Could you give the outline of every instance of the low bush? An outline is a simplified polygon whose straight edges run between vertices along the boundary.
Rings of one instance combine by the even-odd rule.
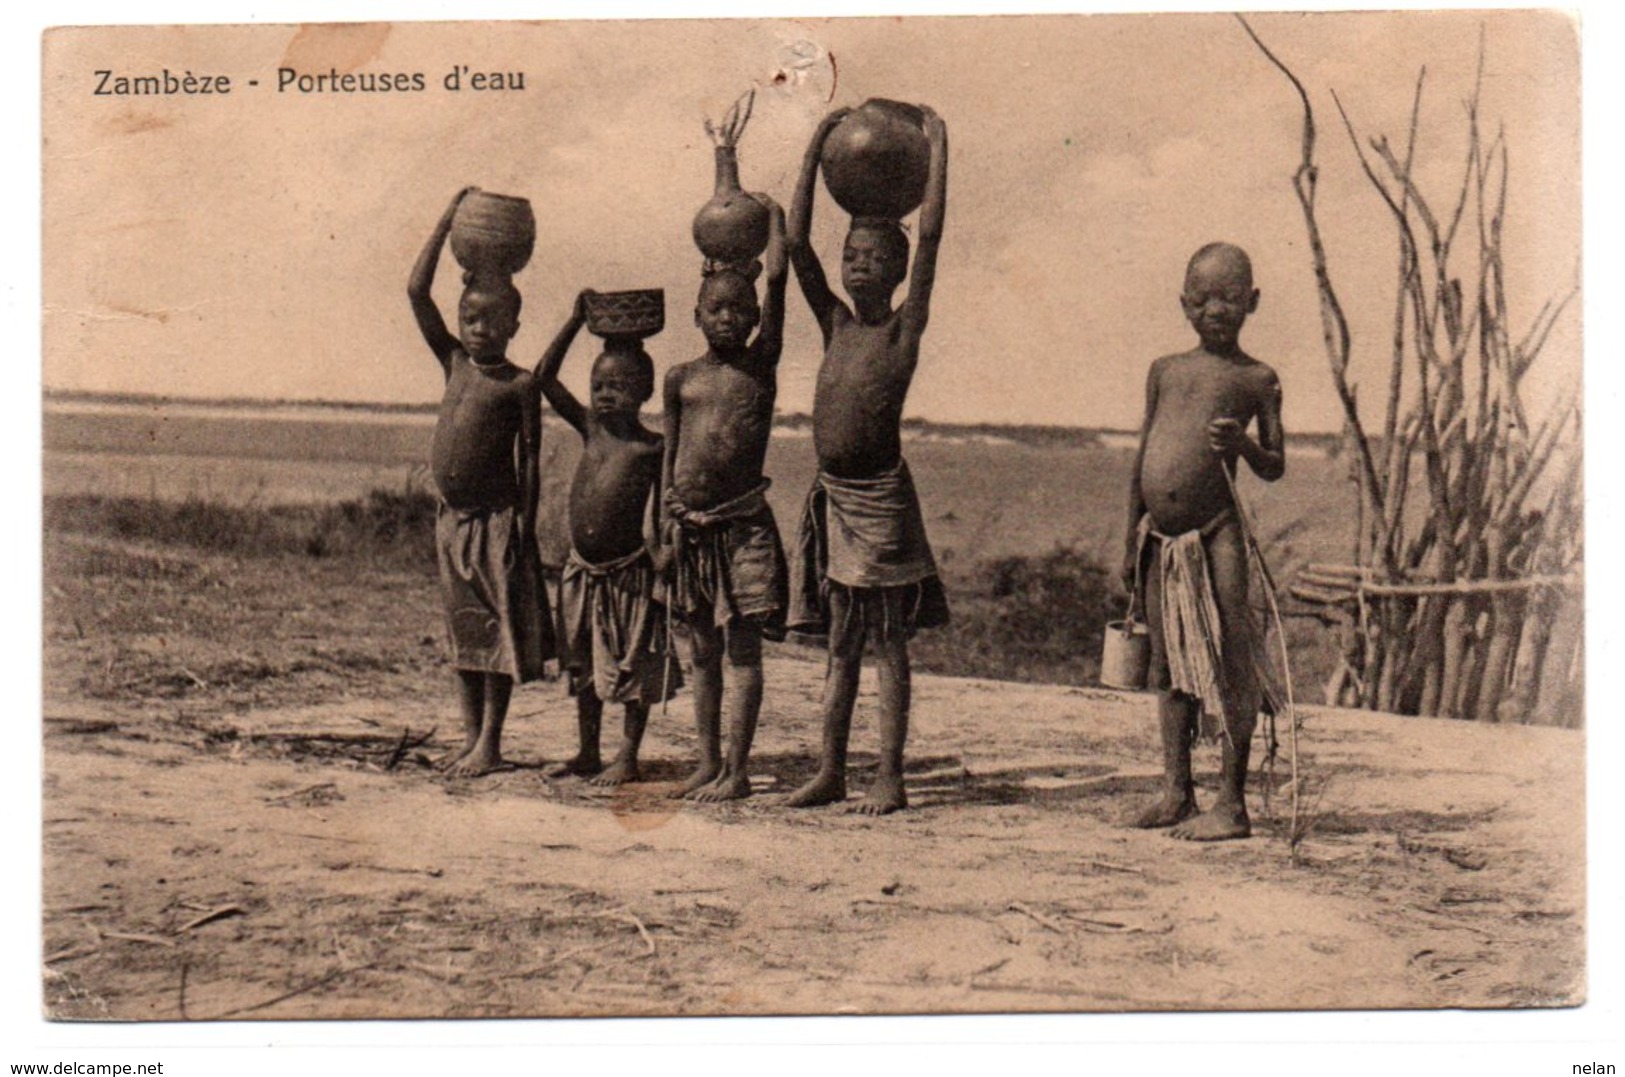
[[[953,621],[946,629],[920,633],[912,650],[918,670],[957,675],[1081,685],[1096,680],[1105,625],[1112,610],[1121,607],[1122,594],[1103,566],[1091,555],[1065,545],[1038,556],[1009,556],[986,562],[969,574],[948,581]]]
[[[249,556],[301,555],[311,557],[351,556],[406,567],[434,568],[435,497],[422,491],[374,490],[364,498],[324,505],[239,506],[198,499],[176,502],[83,495],[52,496],[45,499],[43,518],[46,541],[54,534],[87,534]]]
[[[1123,611],[1124,595],[1113,577],[1092,554],[1065,545],[1038,556],[1003,556],[947,575],[952,621],[946,628],[922,632],[910,647],[915,666],[920,672],[1083,686],[1097,682],[1105,624]],[[435,496],[411,486],[401,490],[374,490],[365,497],[328,505],[237,506],[198,499],[176,502],[80,495],[47,497],[44,510],[45,535],[78,533],[245,556],[348,558],[369,566],[435,573]],[[1323,628],[1303,621],[1288,621],[1288,637],[1300,699],[1319,699],[1319,690],[1336,658]]]

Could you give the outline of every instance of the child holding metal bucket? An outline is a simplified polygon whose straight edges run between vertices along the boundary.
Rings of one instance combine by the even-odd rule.
[[[1169,828],[1176,838],[1205,841],[1245,838],[1251,833],[1244,795],[1251,740],[1266,688],[1259,637],[1247,604],[1250,569],[1247,526],[1235,497],[1233,473],[1241,459],[1264,481],[1279,480],[1285,469],[1280,383],[1274,371],[1239,348],[1239,332],[1259,301],[1248,256],[1237,246],[1215,242],[1199,249],[1188,264],[1180,305],[1199,338],[1197,348],[1156,360],[1148,374],[1144,427],[1131,481],[1123,578],[1127,588],[1141,584],[1151,643],[1151,677],[1159,692],[1159,719],[1164,757],[1164,789],[1157,799],[1130,819],[1139,828]],[[1221,790],[1208,811],[1199,813],[1191,771],[1191,750],[1200,725],[1220,738],[1222,754]],[[1256,420],[1257,441],[1246,433]]]

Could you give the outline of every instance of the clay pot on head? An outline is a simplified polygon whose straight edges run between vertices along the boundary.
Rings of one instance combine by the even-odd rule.
[[[464,269],[480,275],[514,275],[526,265],[534,249],[536,230],[532,207],[526,199],[473,190],[460,202],[453,218],[449,239],[453,255]]]
[[[826,186],[834,200],[851,216],[901,219],[918,208],[923,201],[930,160],[930,147],[923,128],[924,116],[918,107],[876,97],[853,110],[826,136],[820,160]]]
[[[715,150],[716,179],[714,196],[696,214],[692,227],[693,241],[706,258],[719,263],[743,263],[754,259],[766,249],[770,228],[770,215],[766,207],[743,191],[739,182],[736,147],[719,145]]]

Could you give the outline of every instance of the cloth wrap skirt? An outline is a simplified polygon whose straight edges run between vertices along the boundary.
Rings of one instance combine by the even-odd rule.
[[[784,639],[788,569],[780,535],[765,493],[771,482],[764,479],[758,487],[726,503],[702,510],[689,508],[669,491],[663,505],[675,531],[675,564],[665,598],[679,621],[691,624],[705,619],[720,630],[739,619],[756,625],[767,640]]]
[[[1244,642],[1250,653],[1239,668],[1248,669],[1252,684],[1229,684],[1226,677],[1225,626],[1213,587],[1207,545],[1223,528],[1239,524],[1234,509],[1227,508],[1201,528],[1173,536],[1156,532],[1148,515],[1142,518],[1138,529],[1139,565],[1144,567],[1147,544],[1157,543],[1161,601],[1159,610],[1146,610],[1146,616],[1158,618],[1160,631],[1153,634],[1152,673],[1159,685],[1196,699],[1201,707],[1200,735],[1213,740],[1226,733],[1226,715],[1259,690],[1261,706],[1272,713],[1280,713],[1281,694],[1263,656],[1264,632],[1249,607],[1241,612],[1246,619],[1241,632],[1231,633],[1231,639]]]
[[[581,693],[589,684],[603,702],[656,704],[673,695],[682,681],[674,662],[668,670],[664,607],[655,600],[656,574],[648,550],[641,548],[624,557],[601,565],[588,562],[572,549],[562,571],[559,598],[561,664],[571,672],[571,691]]]
[[[901,462],[872,478],[849,479],[820,472],[806,500],[796,542],[792,580],[790,628],[801,635],[822,636],[845,626],[830,626],[830,588],[841,587],[849,594],[851,615],[860,619],[871,640],[908,639],[917,629],[939,627],[949,623],[949,608],[927,535],[917,493],[906,462]]]

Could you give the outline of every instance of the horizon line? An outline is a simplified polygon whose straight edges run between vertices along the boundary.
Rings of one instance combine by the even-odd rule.
[[[186,396],[141,392],[51,388],[42,385],[42,403],[74,401],[111,404],[146,405],[172,405],[206,407],[239,407],[249,409],[270,409],[299,407],[396,412],[404,414],[431,414],[438,410],[438,402],[417,403],[319,398]],[[1072,424],[1047,422],[945,420],[910,414],[902,419],[904,427],[922,425],[946,428],[1073,431],[1090,433],[1136,435],[1139,428],[1105,425]],[[1342,430],[1311,430],[1288,432],[1288,439],[1323,439],[1342,436]],[[811,416],[807,411],[782,411],[775,408],[774,423],[809,421]]]

